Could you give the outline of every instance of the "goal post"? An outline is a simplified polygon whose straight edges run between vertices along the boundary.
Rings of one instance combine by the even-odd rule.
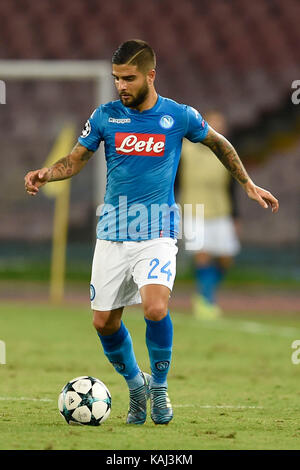
[[[81,81],[88,80],[92,82],[93,88],[93,100],[91,112],[101,104],[112,100],[114,96],[114,88],[111,76],[111,64],[107,61],[37,60],[0,60],[0,78],[6,89],[6,102],[9,103],[9,81],[45,80],[66,81]],[[52,237],[52,255],[50,285],[50,300],[57,303],[63,300],[64,291],[66,248],[67,241],[66,230],[68,219],[68,202],[70,190],[69,183],[67,190],[56,194],[55,183],[53,183],[53,190],[51,196],[56,198]],[[106,165],[103,146],[101,145],[91,163],[93,167],[93,200],[96,214],[96,208],[103,202],[106,184]],[[74,137],[74,146],[76,137],[74,129],[69,137],[62,136],[60,146],[55,150],[72,148],[72,143],[69,139]],[[56,150],[55,155],[56,160],[65,155],[58,155]],[[41,162],[41,166],[45,164],[46,154]],[[66,123],[66,127],[62,132],[67,131],[70,123]],[[48,156],[47,163],[50,157],[52,154]]]
[[[51,79],[56,80],[93,80],[95,87],[95,107],[112,100],[114,95],[114,89],[111,74],[111,65],[109,61],[99,61],[45,60],[0,60],[0,78],[5,82],[5,80],[47,80]],[[96,205],[100,204],[103,200],[105,191],[106,170],[103,145],[99,147],[98,153],[98,158],[94,159],[95,170],[94,173],[96,179],[94,186],[94,201]],[[6,100],[9,100],[8,91],[6,85]]]

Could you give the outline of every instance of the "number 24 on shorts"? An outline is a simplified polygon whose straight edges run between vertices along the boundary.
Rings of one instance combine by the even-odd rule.
[[[151,268],[148,274],[148,279],[157,279],[158,277],[158,275],[154,274],[154,271],[158,272],[157,271],[156,269],[159,267],[159,260],[156,258],[155,258],[150,261],[150,266]],[[172,274],[169,268],[167,271],[168,266],[171,264],[171,261],[168,261],[165,265],[161,267],[160,272],[167,275],[167,280],[169,283],[170,277],[172,277]]]

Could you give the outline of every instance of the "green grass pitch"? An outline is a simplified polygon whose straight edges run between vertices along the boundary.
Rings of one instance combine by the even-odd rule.
[[[6,343],[6,364],[0,364],[0,449],[87,449],[123,450],[248,449],[300,449],[300,366],[292,363],[292,342],[300,337],[300,319],[291,315],[272,317],[268,315],[240,317],[229,315],[217,322],[198,322],[190,314],[177,312],[172,314],[174,326],[174,349],[172,367],[169,377],[169,392],[174,408],[174,420],[167,426],[154,426],[149,415],[144,426],[125,425],[128,403],[128,392],[123,378],[115,372],[102,353],[101,345],[93,328],[89,306],[82,305],[57,307],[32,301],[32,304],[9,302],[0,304],[0,339]],[[57,400],[61,388],[71,379],[81,375],[93,375],[105,382],[112,394],[112,409],[110,417],[103,425],[95,428],[86,426],[68,426],[58,413]],[[148,357],[144,339],[145,325],[141,309],[128,309],[123,318],[132,335],[137,358],[143,370],[149,371]]]

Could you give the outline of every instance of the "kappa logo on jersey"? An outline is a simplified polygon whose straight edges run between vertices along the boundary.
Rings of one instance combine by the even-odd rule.
[[[117,118],[109,117],[108,122],[113,123],[120,124],[124,124],[132,122],[130,118]]]
[[[91,130],[91,125],[89,120],[87,120],[81,134],[82,139],[83,138],[85,138],[90,134]]]
[[[162,157],[165,151],[165,134],[143,134],[135,133],[137,134],[123,133],[115,133],[115,142],[116,150],[118,154],[147,156],[151,156]]]

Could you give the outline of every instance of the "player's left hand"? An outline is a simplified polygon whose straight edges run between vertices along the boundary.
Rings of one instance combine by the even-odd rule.
[[[49,180],[49,169],[45,167],[41,169],[28,172],[25,177],[24,179],[25,183],[25,189],[28,194],[32,195],[36,195],[38,192],[40,187],[46,184]]]
[[[272,212],[275,213],[278,211],[279,207],[279,203],[277,199],[268,191],[255,185],[252,181],[248,181],[245,185],[244,187],[247,194],[249,198],[258,202],[261,206],[262,207],[266,209],[270,206],[272,208]]]

